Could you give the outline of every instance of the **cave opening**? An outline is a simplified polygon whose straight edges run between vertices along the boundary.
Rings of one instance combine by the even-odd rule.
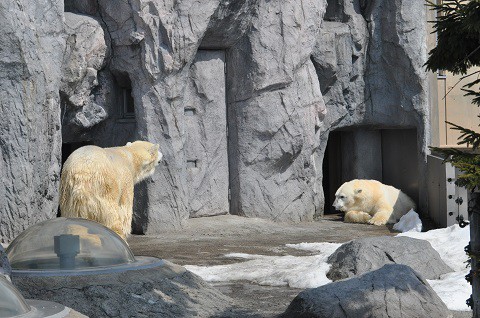
[[[344,7],[344,0],[327,0],[327,7],[324,16],[324,21],[341,22],[346,22],[345,20]]]
[[[418,149],[416,129],[402,129],[356,127],[347,128],[330,132],[323,160],[323,188],[325,199],[324,214],[338,213],[332,206],[335,199],[335,192],[343,183],[355,179],[373,179],[400,189],[408,195],[418,204],[419,196]]]

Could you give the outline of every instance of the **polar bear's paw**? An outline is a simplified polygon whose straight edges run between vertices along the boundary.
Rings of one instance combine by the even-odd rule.
[[[384,225],[388,222],[389,217],[385,215],[377,213],[369,220],[368,221],[369,224],[375,225],[379,226]]]
[[[368,213],[361,211],[349,211],[345,214],[344,218],[344,222],[353,223],[367,223],[371,218],[371,217]]]

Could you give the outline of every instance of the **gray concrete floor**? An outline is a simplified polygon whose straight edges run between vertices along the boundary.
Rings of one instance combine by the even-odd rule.
[[[135,255],[153,256],[164,259],[180,265],[213,265],[226,264],[239,261],[228,259],[223,256],[228,253],[241,253],[271,255],[311,255],[310,252],[288,248],[284,245],[288,243],[317,242],[333,242],[342,243],[356,238],[387,235],[391,236],[398,234],[391,230],[391,226],[379,226],[343,223],[339,215],[329,215],[315,222],[301,223],[276,223],[266,220],[226,215],[212,217],[192,219],[187,220],[183,231],[173,232],[166,232],[160,235],[152,236],[132,235],[128,241]],[[280,287],[262,286],[245,281],[225,283],[217,283],[213,284],[223,293],[237,300],[238,305],[250,312],[249,317],[274,317],[283,312],[292,300],[302,290],[290,288],[288,286]],[[454,317],[459,318],[472,317],[471,313],[454,312]]]

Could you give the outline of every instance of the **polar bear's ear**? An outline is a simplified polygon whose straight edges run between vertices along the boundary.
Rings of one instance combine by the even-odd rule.
[[[127,142],[126,146],[128,147],[131,146],[132,143],[131,142]]]
[[[149,148],[149,150],[150,154],[155,155],[159,150],[159,145],[157,144],[155,144]]]

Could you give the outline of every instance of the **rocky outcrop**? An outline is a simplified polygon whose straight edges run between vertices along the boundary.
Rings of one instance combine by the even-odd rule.
[[[329,1],[329,7],[312,57],[318,74],[328,111],[326,119],[323,123],[322,132],[344,127],[372,125],[411,126],[423,127],[426,115],[427,91],[426,73],[423,66],[426,56],[426,11],[423,3],[407,0],[391,0],[369,1],[347,0],[345,1]],[[407,14],[405,8],[413,10],[415,14]]]
[[[364,238],[351,241],[340,246],[327,260],[331,267],[326,276],[334,281],[354,277],[380,268],[387,264],[400,264],[407,265],[427,279],[439,279],[440,275],[453,271],[440,257],[437,251],[433,249],[429,242],[407,237],[392,237],[384,236],[380,237]]]
[[[61,152],[61,130],[59,100],[59,92],[65,37],[63,19],[63,2],[56,0],[41,0],[33,2],[20,0],[18,1],[3,1],[0,5],[0,15],[2,19],[0,26],[0,96],[2,119],[0,123],[0,212],[0,240],[4,242],[12,239],[30,225],[56,216]]]
[[[62,128],[64,135],[64,141],[71,137],[67,135],[74,134],[98,124],[106,118],[107,114],[103,106],[99,105],[93,93],[94,89],[99,85],[98,76],[98,71],[105,67],[107,51],[108,46],[106,42],[103,30],[99,22],[91,17],[70,13],[65,13],[65,31],[67,35],[67,46],[64,55],[60,93],[62,97]]]
[[[316,152],[319,145],[318,130],[319,123],[323,118],[325,107],[316,74],[310,58],[320,26],[319,20],[325,11],[325,3],[308,1],[287,2],[281,1],[260,2],[256,19],[252,20],[252,28],[245,38],[232,49],[227,58],[227,85],[230,89],[227,93],[228,113],[233,144],[230,148],[230,182],[232,197],[231,207],[233,213],[250,217],[259,217],[282,221],[301,221],[312,220],[315,214],[320,209],[319,190],[321,173]]]
[[[341,127],[351,125],[355,123],[359,124],[365,111],[366,96],[365,89],[365,77],[368,60],[367,54],[369,39],[368,22],[365,18],[360,1],[345,0],[347,1],[329,1],[327,10],[315,48],[312,54],[312,60],[316,69],[327,109],[326,117],[321,127],[321,133]]]
[[[333,283],[304,291],[297,295],[285,312],[282,317],[333,317],[337,318],[348,317],[387,317],[391,318],[428,317],[452,317],[450,311],[426,281],[407,265],[386,265],[379,269],[354,278]]]
[[[25,297],[34,299],[54,301],[74,309],[90,317],[218,317],[245,317],[247,313],[236,306],[234,300],[224,295],[197,276],[186,270],[182,267],[165,261],[163,265],[149,269],[131,270],[106,274],[71,276],[13,276],[12,281]]]

